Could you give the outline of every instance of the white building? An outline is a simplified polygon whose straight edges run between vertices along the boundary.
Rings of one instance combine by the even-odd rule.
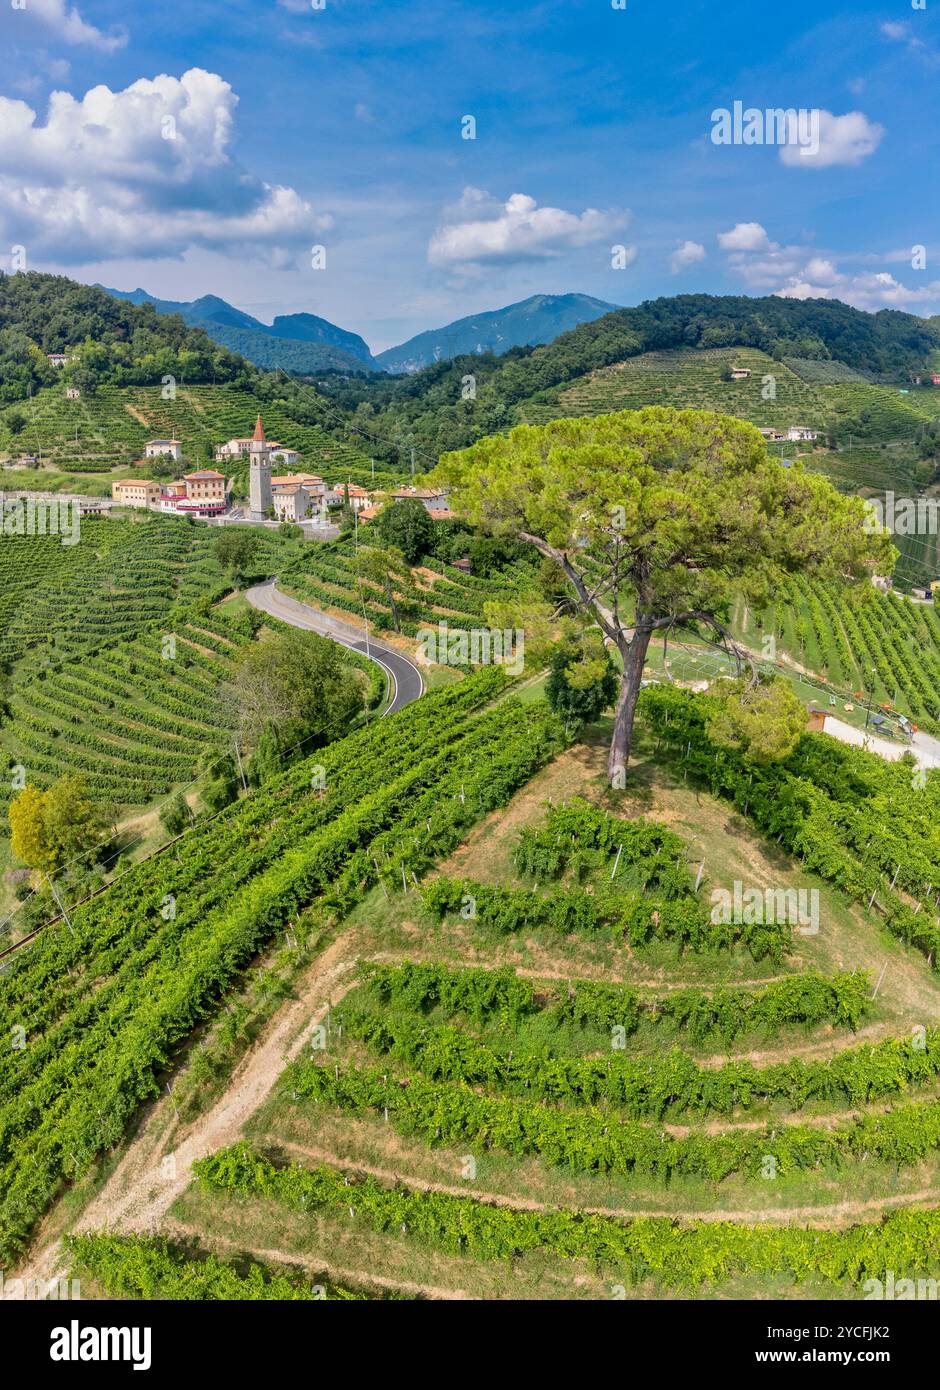
[[[299,451],[275,444],[270,444],[270,455],[272,462],[282,465],[288,468],[294,468],[302,461]]]
[[[301,483],[273,486],[272,491],[275,514],[279,521],[300,522],[309,516],[313,502],[311,496]]]
[[[145,458],[171,457],[175,461],[180,461],[183,455],[182,442],[175,440],[152,440],[145,445]]]
[[[248,455],[251,442],[251,438],[237,439],[232,439],[218,447],[215,452],[216,461],[243,457]]]
[[[816,440],[819,436],[818,432],[806,427],[792,426],[787,429],[787,441],[802,441],[811,442]]]

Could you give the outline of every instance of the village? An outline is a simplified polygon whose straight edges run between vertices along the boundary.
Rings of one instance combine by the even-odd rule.
[[[111,506],[140,508],[221,523],[232,522],[262,525],[297,524],[313,537],[335,528],[344,509],[352,512],[358,525],[370,523],[386,503],[410,498],[420,500],[433,519],[444,520],[451,516],[446,491],[412,486],[384,492],[339,479],[329,482],[322,475],[300,470],[301,453],[266,438],[260,414],[251,437],[230,439],[215,450],[215,461],[224,465],[249,460],[249,493],[247,507],[235,498],[234,480],[218,469],[201,468],[171,481],[131,477],[112,483]],[[183,443],[174,439],[150,440],[145,447],[145,457],[136,466],[143,468],[152,460],[171,465],[183,463]],[[275,473],[276,465],[288,471]]]

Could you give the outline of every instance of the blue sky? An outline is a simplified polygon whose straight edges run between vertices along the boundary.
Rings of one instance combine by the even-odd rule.
[[[671,0],[544,0],[543,4],[424,0],[256,0],[190,0],[184,5],[135,7],[104,0],[22,0],[23,10],[1,0],[0,37],[9,56],[0,88],[0,262],[21,245],[31,266],[179,299],[214,291],[268,322],[277,313],[307,310],[361,333],[376,351],[450,319],[543,292],[582,291],[621,305],[683,291],[822,294],[867,307],[940,313],[938,206],[940,0],[838,3]],[[752,106],[820,111],[820,149],[810,157],[769,144],[716,145],[710,137],[714,109]],[[476,119],[476,139],[461,138],[466,115]],[[314,246],[325,247],[325,269],[312,266]]]

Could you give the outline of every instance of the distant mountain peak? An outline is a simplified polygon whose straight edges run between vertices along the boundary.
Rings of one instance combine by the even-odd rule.
[[[479,354],[490,351],[498,355],[520,346],[532,346],[549,342],[564,332],[614,311],[620,307],[581,293],[553,295],[539,293],[505,307],[467,316],[441,328],[420,333],[403,344],[376,355],[376,361],[388,372],[411,373],[439,361],[467,354]]]

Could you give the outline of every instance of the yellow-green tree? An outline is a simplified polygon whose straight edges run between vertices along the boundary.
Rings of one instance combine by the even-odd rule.
[[[11,831],[11,847],[15,855],[32,869],[48,874],[56,871],[78,856],[93,848],[100,842],[107,823],[106,815],[88,794],[85,779],[76,775],[65,775],[43,792],[29,784],[11,803],[8,814]]]
[[[753,608],[764,607],[783,578],[799,572],[848,586],[867,584],[872,572],[890,573],[896,556],[887,534],[873,534],[862,500],[839,494],[824,478],[770,457],[757,428],[737,419],[708,412],[656,408],[520,427],[443,458],[433,477],[451,488],[451,508],[472,523],[521,539],[560,567],[568,581],[571,606],[586,623],[597,625],[616,647],[623,664],[607,770],[615,786],[625,770],[631,749],[635,708],[650,642],[657,632],[684,629],[724,645],[739,663],[745,659],[729,632],[726,616],[734,595],[743,593]]]

